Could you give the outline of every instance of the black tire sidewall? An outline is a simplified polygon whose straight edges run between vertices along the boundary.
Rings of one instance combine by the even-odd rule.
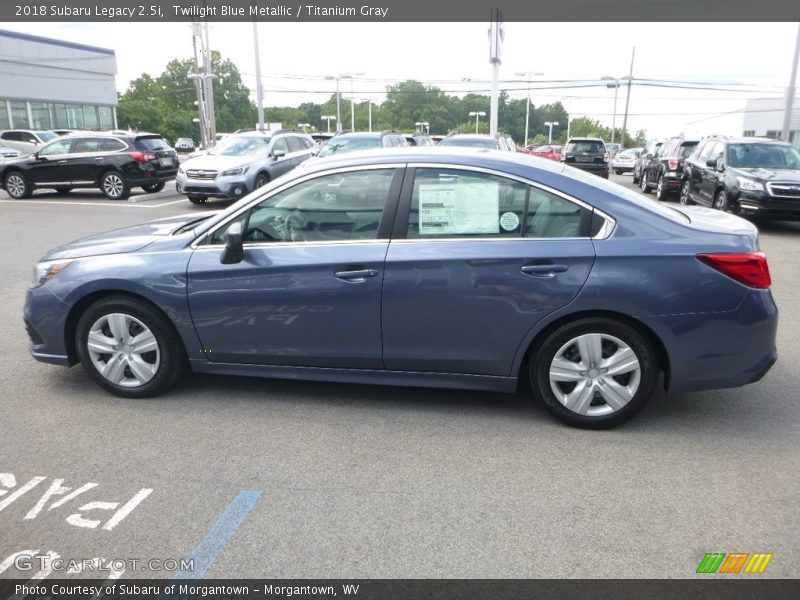
[[[75,331],[76,337],[75,344],[82,366],[101,387],[119,396],[134,398],[142,398],[158,395],[172,385],[183,372],[185,360],[182,344],[167,318],[143,301],[123,296],[116,296],[99,300],[84,311],[79,320]],[[135,388],[120,387],[110,382],[101,375],[92,362],[87,349],[87,338],[90,327],[102,316],[111,313],[120,313],[127,314],[139,320],[147,326],[155,336],[159,346],[160,364],[154,377],[145,385]]]
[[[101,177],[99,182],[102,193],[108,198],[112,200],[123,200],[129,197],[130,191],[130,186],[125,177],[122,173],[116,170],[111,170],[104,173]],[[123,188],[119,196],[113,197],[106,193],[104,182],[106,178],[111,175],[116,175],[121,180]]]
[[[529,370],[532,393],[554,417],[571,426],[589,429],[604,429],[618,425],[632,418],[647,404],[657,385],[659,369],[654,351],[646,337],[631,325],[608,318],[584,318],[562,325],[545,337],[532,355],[529,365]],[[589,333],[602,333],[616,337],[629,346],[635,353],[639,361],[641,370],[641,378],[638,390],[632,399],[620,410],[607,416],[584,416],[571,411],[561,404],[550,387],[549,376],[549,369],[556,352],[571,339]]]

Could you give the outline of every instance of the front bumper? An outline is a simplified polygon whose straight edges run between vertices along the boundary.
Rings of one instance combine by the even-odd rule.
[[[800,221],[800,198],[790,198],[771,196],[768,192],[741,191],[731,199],[731,204],[737,209],[740,216],[779,220]]]
[[[25,326],[29,339],[29,350],[33,358],[41,362],[66,366],[70,366],[75,363],[66,345],[66,338],[65,334],[67,317],[69,312],[69,306],[48,290],[46,286],[29,289],[26,295],[26,300],[23,313]]]
[[[228,177],[218,176],[214,179],[190,179],[184,174],[179,173],[175,180],[176,184],[176,189],[179,193],[186,194],[201,195],[218,198],[229,199],[235,199],[240,198],[248,194],[251,190],[245,177],[235,176]]]

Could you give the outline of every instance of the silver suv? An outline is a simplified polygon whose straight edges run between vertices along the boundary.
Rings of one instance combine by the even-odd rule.
[[[186,195],[191,202],[199,204],[211,197],[220,198],[240,198],[294,168],[312,155],[316,146],[310,136],[300,133],[281,130],[273,132],[262,132],[256,131],[227,135],[206,153],[183,162],[176,177],[176,188],[178,192]]]

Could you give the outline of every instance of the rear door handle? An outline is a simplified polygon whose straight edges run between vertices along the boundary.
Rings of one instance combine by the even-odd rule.
[[[522,272],[537,277],[553,277],[557,273],[565,272],[569,269],[568,265],[560,264],[540,264],[538,265],[526,265],[520,268]]]
[[[378,275],[378,271],[374,269],[359,269],[355,270],[348,270],[335,272],[335,277],[349,282],[358,283],[364,282],[369,277],[374,277]]]

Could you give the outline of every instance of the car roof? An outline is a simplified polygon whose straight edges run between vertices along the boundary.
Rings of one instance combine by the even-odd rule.
[[[567,143],[577,141],[597,141],[605,143],[601,138],[591,137],[570,137],[567,141]]]

